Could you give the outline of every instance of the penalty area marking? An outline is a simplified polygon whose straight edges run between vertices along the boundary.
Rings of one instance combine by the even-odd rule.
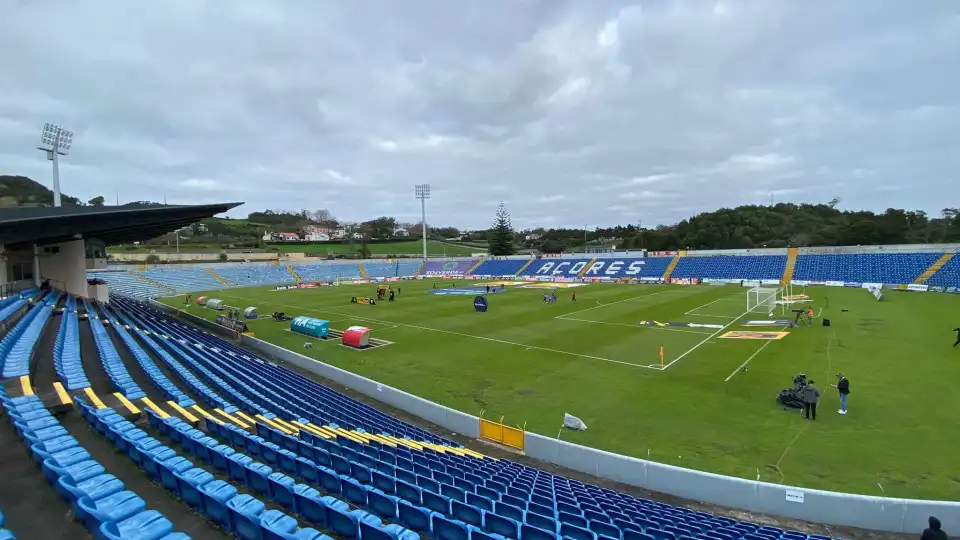
[[[318,313],[331,313],[356,320],[367,321],[384,324],[392,324],[396,327],[410,328],[435,332],[492,342],[521,347],[531,350],[536,350],[596,360],[639,368],[650,369],[649,366],[635,363],[566,351],[542,347],[488,337],[416,325],[399,323],[348,314],[330,310],[306,308],[302,306],[285,304],[275,304],[295,309]],[[243,299],[230,295],[220,295],[227,298]]]
[[[712,334],[712,332],[706,332],[689,329],[652,326],[642,326],[635,324],[620,323],[614,322],[596,321],[592,320],[566,317],[556,317],[556,319],[567,321],[571,321],[595,324],[629,327],[633,328],[670,331],[680,332],[704,335]]]
[[[691,353],[721,333],[736,322],[738,320],[750,313],[750,311],[746,311],[734,319],[715,332],[709,335],[703,340],[664,366],[662,369],[665,370]]]
[[[615,301],[610,303],[602,304],[597,300],[598,305],[560,315],[554,318],[565,318],[572,315],[589,311],[629,301],[652,297],[673,291],[673,288],[661,291],[650,294],[646,294],[628,298]]]
[[[724,300],[729,300],[735,297],[739,299],[739,295],[732,295],[728,296],[722,297],[697,307],[685,312],[685,315],[690,315],[704,317],[709,317],[731,319],[740,318],[738,317],[723,315],[705,314],[696,313],[697,311]]]
[[[729,382],[737,373],[741,371],[757,356],[771,343],[776,340],[768,340],[760,346],[752,355],[732,372],[728,377],[724,379],[724,382]],[[782,332],[791,325],[785,325],[778,331]]]

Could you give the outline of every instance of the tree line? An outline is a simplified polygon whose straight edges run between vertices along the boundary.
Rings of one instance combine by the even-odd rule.
[[[770,206],[748,205],[702,213],[674,224],[647,228],[632,224],[586,230],[582,229],[529,229],[517,232],[510,227],[509,216],[502,204],[488,233],[491,255],[509,255],[521,248],[547,253],[578,250],[588,247],[661,251],[687,249],[742,249],[820,246],[865,245],[960,242],[960,208],[946,207],[933,217],[923,211],[889,208],[881,213],[859,210],[842,210],[837,208],[838,199],[823,204],[804,204],[782,203]]]

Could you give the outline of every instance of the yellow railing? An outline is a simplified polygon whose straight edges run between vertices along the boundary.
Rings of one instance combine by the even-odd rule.
[[[508,426],[503,423],[503,417],[497,422],[482,418],[483,412],[482,410],[479,421],[479,428],[480,438],[485,439],[520,450],[524,450],[525,432],[525,428],[519,428]]]

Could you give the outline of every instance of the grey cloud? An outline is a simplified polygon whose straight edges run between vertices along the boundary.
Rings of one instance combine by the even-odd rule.
[[[523,0],[317,2],[307,0],[267,3],[254,0],[173,0],[155,5],[108,0],[70,2],[0,0],[0,50],[18,52],[0,56],[0,171],[49,182],[49,165],[34,147],[43,122],[59,122],[77,131],[75,148],[62,167],[62,189],[81,198],[149,199],[180,203],[246,199],[238,214],[262,208],[328,208],[341,219],[359,220],[386,213],[411,222],[420,219],[412,184],[430,182],[435,190],[428,204],[429,221],[472,228],[489,226],[498,201],[505,200],[516,227],[670,223],[715,207],[783,200],[814,202],[841,196],[847,206],[879,210],[896,205],[937,212],[957,182],[956,134],[959,123],[960,5],[944,0],[912,4],[891,0],[859,0],[837,3],[665,0],[641,2]]]

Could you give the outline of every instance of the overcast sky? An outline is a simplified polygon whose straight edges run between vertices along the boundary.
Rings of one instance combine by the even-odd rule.
[[[76,131],[75,146],[60,168],[63,192],[83,198],[166,201],[181,204],[245,200],[235,216],[262,209],[329,208],[338,219],[361,220],[384,214],[409,222],[420,219],[413,184],[431,183],[428,222],[470,228],[488,227],[498,203],[504,200],[516,227],[671,223],[722,206],[775,201],[818,202],[841,196],[843,207],[882,210],[891,205],[937,212],[944,206],[958,206],[960,151],[960,2],[950,0],[775,1],[655,1],[630,4],[603,0],[355,0],[351,1],[177,0],[0,0],[0,173],[27,175],[50,186],[50,165],[35,148],[43,122],[60,123]]]

